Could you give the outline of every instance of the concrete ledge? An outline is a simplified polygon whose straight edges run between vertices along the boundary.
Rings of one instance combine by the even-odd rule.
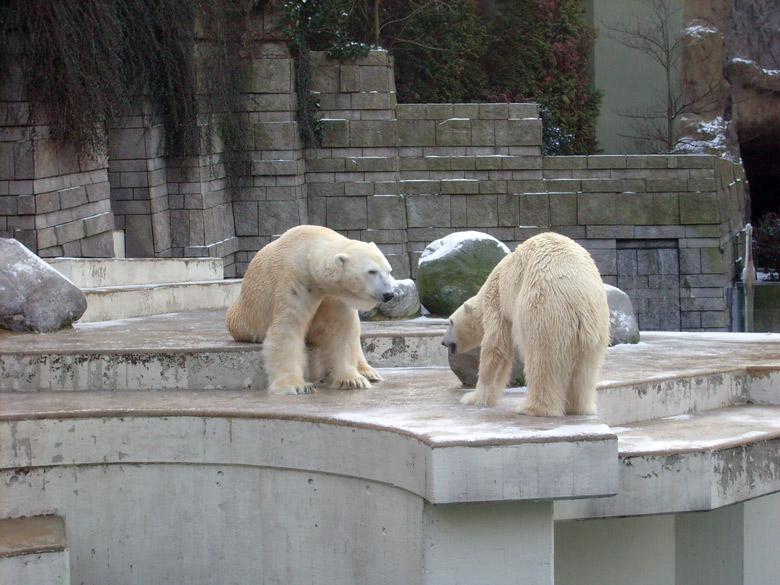
[[[160,463],[246,465],[267,468],[295,469],[368,479],[407,490],[433,503],[552,499],[606,495],[615,492],[617,441],[607,426],[591,416],[550,419],[518,416],[513,410],[521,396],[516,394],[494,409],[467,408],[458,403],[463,391],[456,377],[446,370],[417,368],[384,370],[386,381],[365,392],[324,390],[309,396],[274,396],[253,392],[201,392],[23,393],[1,395],[0,442],[12,446],[0,455],[0,470],[33,467]]]
[[[611,427],[618,437],[620,487],[616,496],[602,500],[574,501],[556,504],[556,519],[578,519],[600,517],[633,516],[710,510],[780,491],[780,406],[743,405],[633,424],[628,427]]]
[[[192,282],[218,280],[223,280],[223,258],[172,259],[158,258],[130,258],[126,259],[100,258],[61,258],[46,259],[49,264],[81,288],[88,288],[155,284],[162,282],[172,283],[177,282]]]
[[[83,289],[88,305],[87,310],[79,321],[84,323],[114,319],[122,319],[191,310],[216,309],[227,308],[240,293],[241,279],[225,280],[109,287]]]

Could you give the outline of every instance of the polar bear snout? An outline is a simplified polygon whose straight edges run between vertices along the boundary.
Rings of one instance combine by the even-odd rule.
[[[391,292],[385,292],[383,295],[383,302],[387,302],[393,299],[395,295]]]
[[[447,342],[443,340],[442,345],[448,348],[449,352],[454,355],[458,353],[457,351],[457,347],[456,343],[452,342],[448,343]]]

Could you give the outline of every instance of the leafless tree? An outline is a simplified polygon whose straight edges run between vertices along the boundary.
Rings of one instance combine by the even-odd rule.
[[[613,23],[600,23],[608,31],[608,36],[625,47],[645,54],[663,70],[665,83],[657,92],[657,97],[649,103],[616,110],[617,114],[631,120],[631,134],[620,136],[632,139],[636,150],[641,153],[673,152],[682,144],[679,130],[679,121],[684,115],[709,113],[719,104],[719,93],[723,80],[715,80],[692,95],[686,95],[681,86],[679,72],[683,41],[686,34],[696,34],[696,31],[680,31],[674,24],[681,9],[673,7],[671,0],[637,0],[642,10],[633,20]]]

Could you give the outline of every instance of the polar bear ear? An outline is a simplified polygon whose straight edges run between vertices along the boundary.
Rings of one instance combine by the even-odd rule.
[[[349,258],[348,254],[343,253],[339,253],[335,255],[334,259],[337,265],[342,266],[344,266]]]
[[[472,307],[467,303],[469,302],[465,302],[463,306],[465,314],[471,314],[472,312]]]

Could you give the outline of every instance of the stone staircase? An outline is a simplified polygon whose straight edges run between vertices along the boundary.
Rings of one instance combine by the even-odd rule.
[[[193,310],[226,308],[239,295],[241,279],[224,279],[222,259],[217,258],[177,259],[149,258],[115,259],[65,258],[48,259],[48,263],[82,289],[87,299],[88,308],[80,320],[82,323],[139,317]]]
[[[81,503],[43,493],[48,480],[69,485],[63,476],[34,478],[60,466],[85,470],[97,465],[199,465],[221,463],[249,467],[314,470],[338,477],[358,477],[400,487],[432,504],[551,500],[555,522],[698,512],[726,507],[780,491],[780,335],[643,332],[640,344],[611,347],[600,378],[598,418],[537,419],[513,414],[524,390],[508,389],[499,407],[484,409],[459,405],[462,388],[447,366],[446,349],[439,344],[447,321],[435,319],[363,323],[362,340],[368,361],[379,368],[386,380],[363,392],[323,390],[309,397],[266,396],[261,345],[233,342],[224,326],[224,307],[175,312],[172,305],[148,303],[146,317],[103,314],[112,320],[79,322],[72,329],[46,334],[0,334],[0,441],[11,445],[0,458],[0,477],[14,487],[10,497],[0,502],[0,518],[51,515]],[[227,290],[240,281],[223,281],[214,261],[146,261],[134,276],[135,264],[118,261],[116,270],[86,261],[56,261],[52,263],[88,292],[112,290],[131,299],[138,291],[177,287],[176,299],[187,299],[181,287],[209,288],[205,283]],[[90,537],[104,527],[72,513],[75,545],[82,555]],[[312,453],[290,437],[307,436],[305,444],[321,445]],[[153,284],[156,273],[180,284]],[[277,445],[270,451],[253,449],[253,445]]]

